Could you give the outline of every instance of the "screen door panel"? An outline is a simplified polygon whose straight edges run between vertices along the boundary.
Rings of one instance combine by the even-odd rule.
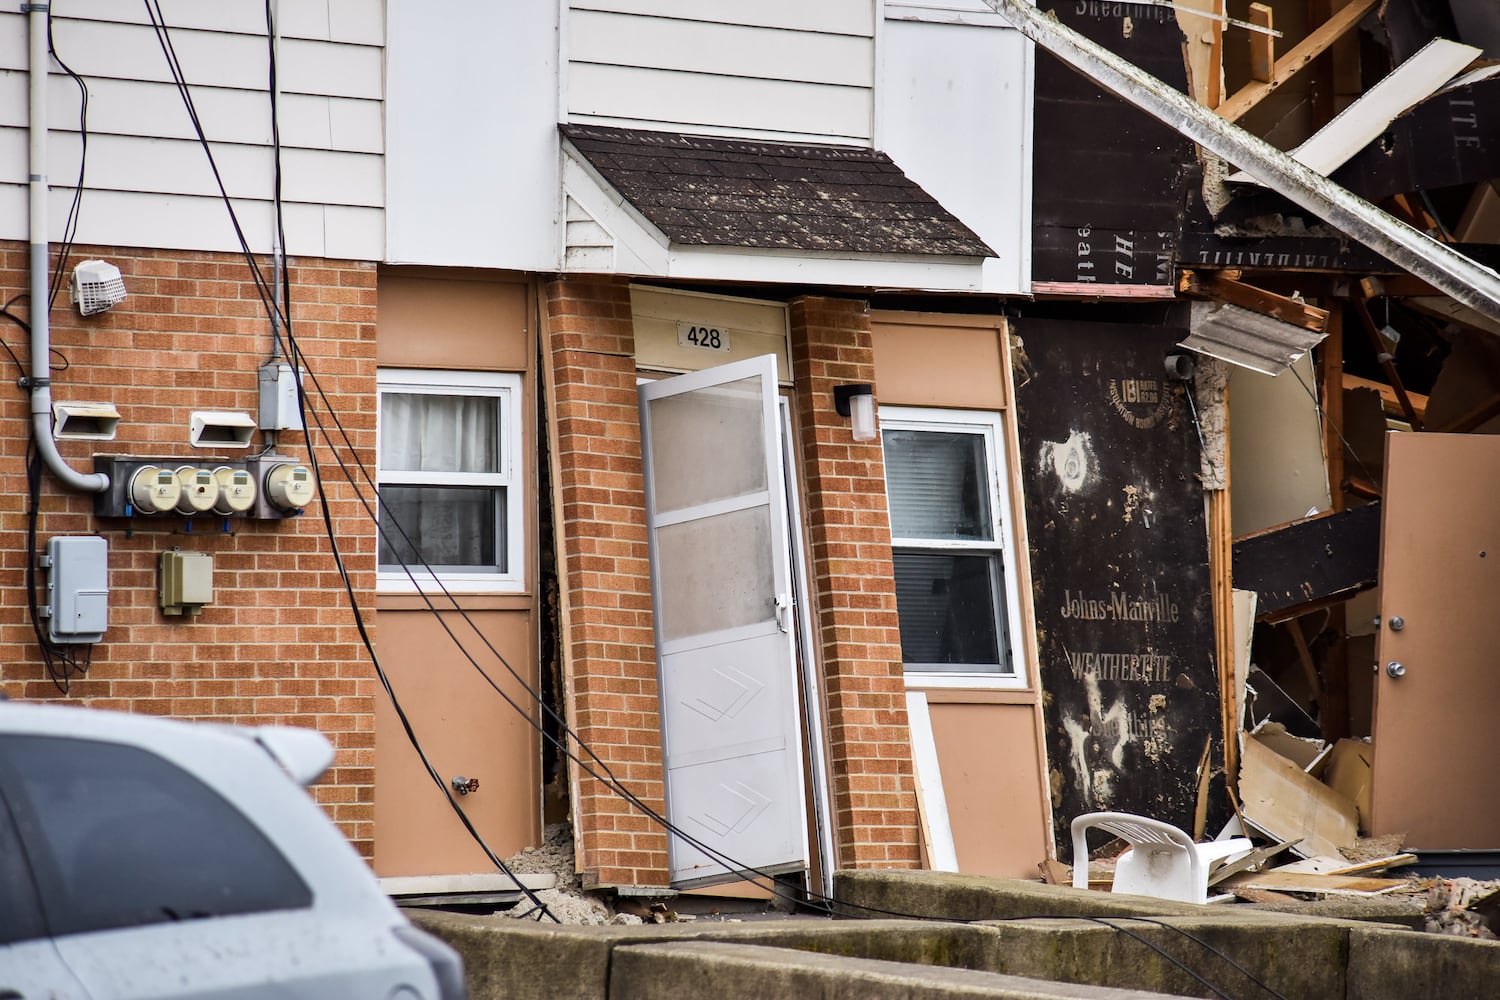
[[[807,853],[792,619],[788,532],[779,439],[774,358],[766,356],[640,386],[669,820],[686,835],[669,839],[673,883],[707,884],[730,879],[744,869],[779,871],[805,866]]]

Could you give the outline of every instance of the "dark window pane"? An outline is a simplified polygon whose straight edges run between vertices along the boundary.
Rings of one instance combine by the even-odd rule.
[[[894,553],[896,593],[904,663],[911,669],[987,671],[1010,671],[1010,650],[1001,648],[1001,594],[998,556],[898,550]]]
[[[4,799],[0,797],[0,945],[43,937],[45,932],[41,921],[26,855],[21,848]]]
[[[405,564],[419,569],[423,563],[447,571],[507,572],[505,530],[505,489],[492,487],[443,487],[382,485],[381,490],[381,536],[379,562],[382,569],[398,569]]]
[[[219,795],[192,776],[154,754],[130,746],[67,738],[13,735],[0,737],[0,760],[4,761],[16,822],[35,870],[51,932],[60,935],[175,920],[310,907],[311,891],[258,828]]]
[[[893,537],[956,540],[990,540],[994,538],[983,436],[976,433],[890,430],[882,434]]]

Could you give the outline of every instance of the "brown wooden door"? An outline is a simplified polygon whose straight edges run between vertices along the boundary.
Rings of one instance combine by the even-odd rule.
[[[1408,847],[1439,850],[1500,847],[1500,768],[1495,767],[1500,726],[1500,499],[1500,436],[1392,432],[1387,438],[1381,565],[1381,627],[1377,645],[1371,833],[1405,833]]]

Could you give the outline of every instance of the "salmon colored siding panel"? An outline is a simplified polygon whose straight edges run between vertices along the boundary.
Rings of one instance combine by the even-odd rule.
[[[999,317],[975,317],[940,314],[876,313],[871,316],[878,401],[883,404],[997,410],[1007,406],[1009,377],[1002,364],[1003,319]]]

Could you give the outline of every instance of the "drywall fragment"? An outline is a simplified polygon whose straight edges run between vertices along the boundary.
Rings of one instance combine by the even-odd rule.
[[[1339,849],[1352,845],[1358,837],[1357,810],[1352,800],[1309,776],[1297,764],[1275,752],[1252,734],[1247,734],[1244,743],[1239,781],[1241,812],[1246,822],[1279,841],[1301,839],[1291,850],[1303,857],[1341,857]],[[1259,888],[1285,888],[1260,884]]]

